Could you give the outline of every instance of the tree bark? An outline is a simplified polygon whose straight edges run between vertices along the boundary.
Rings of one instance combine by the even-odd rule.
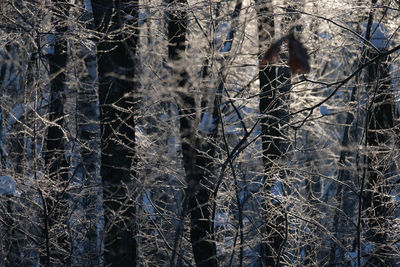
[[[282,141],[283,134],[279,128],[282,123],[278,123],[287,113],[287,108],[284,100],[285,96],[289,91],[289,86],[279,84],[286,83],[290,77],[287,68],[285,69],[269,65],[265,67],[259,64],[260,97],[259,108],[261,116],[261,132],[263,161],[264,167],[265,199],[266,220],[265,229],[268,238],[260,245],[261,262],[262,266],[274,266],[280,261],[277,257],[279,250],[283,243],[285,232],[284,219],[284,212],[281,203],[274,201],[271,195],[271,190],[276,181],[271,177],[278,160],[284,155],[285,145]],[[263,46],[272,42],[275,34],[275,25],[272,5],[272,1],[266,1],[256,0],[257,9],[259,46],[262,53]],[[260,52],[260,59],[264,56]],[[279,173],[279,168],[275,170]]]
[[[390,229],[392,218],[390,212],[390,202],[393,186],[388,180],[392,164],[390,160],[390,150],[387,146],[390,142],[391,137],[389,132],[394,128],[395,115],[395,101],[394,94],[391,89],[391,81],[389,73],[388,58],[381,59],[383,60],[370,65],[367,69],[368,92],[371,100],[367,114],[367,121],[368,125],[367,134],[367,144],[369,148],[368,161],[368,174],[366,182],[365,204],[367,217],[368,227],[366,239],[374,245],[374,252],[369,259],[370,266],[391,266],[390,252],[390,248],[388,240],[388,231],[382,231],[382,229]],[[378,54],[370,52],[370,59]]]
[[[176,79],[175,86],[181,91],[178,106],[180,117],[180,132],[182,140],[182,147],[183,163],[186,175],[187,187],[184,205],[184,214],[187,208],[190,212],[190,237],[196,266],[201,267],[207,267],[218,266],[216,255],[216,247],[213,238],[213,222],[211,216],[210,202],[211,194],[209,179],[212,162],[213,154],[215,150],[214,145],[210,142],[203,140],[196,136],[195,129],[193,124],[196,120],[195,101],[193,97],[186,87],[188,86],[186,81],[188,76],[185,70],[177,67],[181,58],[181,53],[185,52],[186,30],[187,25],[186,1],[182,0],[177,1],[171,0],[168,14],[168,48],[170,61],[175,63],[173,70],[173,74]]]
[[[64,110],[63,95],[65,86],[67,58],[67,41],[65,35],[67,31],[67,21],[69,14],[69,7],[67,1],[61,0],[53,0],[54,7],[53,12],[55,28],[55,33],[54,54],[49,56],[50,74],[51,78],[50,87],[49,120],[52,124],[48,127],[46,143],[45,162],[49,177],[56,187],[61,189],[68,185],[68,163],[65,157],[65,141],[64,134],[62,130],[64,126]],[[54,264],[53,260],[62,265],[68,264],[71,244],[67,229],[68,223],[66,212],[68,210],[66,196],[65,194],[61,195],[51,192],[48,197],[45,193],[43,200],[44,204],[44,232],[46,247],[41,253],[41,262],[47,266]],[[53,234],[57,236],[56,240],[52,238]],[[53,259],[50,254],[55,254]],[[57,225],[57,230],[53,229]]]
[[[135,127],[134,112],[135,74],[134,70],[137,41],[138,1],[108,1],[92,0],[92,4],[95,24],[98,31],[103,34],[97,46],[100,109],[101,133],[101,174],[103,186],[103,193],[105,224],[104,255],[104,266],[136,266],[137,262],[136,223],[135,195],[132,191],[136,175],[135,168]],[[110,74],[117,74],[117,79]]]
[[[102,229],[101,224],[102,209],[100,165],[100,138],[99,115],[99,106],[98,89],[96,68],[97,64],[96,53],[94,47],[87,47],[83,46],[78,43],[72,43],[71,48],[75,63],[75,71],[78,88],[77,93],[76,105],[77,109],[77,131],[78,147],[80,155],[77,168],[78,177],[80,177],[83,189],[76,198],[82,203],[82,211],[85,215],[85,219],[77,227],[83,238],[75,241],[76,246],[83,249],[76,249],[77,253],[74,254],[77,263],[84,266],[101,266],[101,233]],[[95,30],[91,15],[85,6],[85,2],[82,0],[77,2],[80,8],[77,12],[76,16],[79,20],[79,24],[89,31]],[[89,33],[85,33],[86,38],[85,43],[89,44],[94,41],[89,40]]]

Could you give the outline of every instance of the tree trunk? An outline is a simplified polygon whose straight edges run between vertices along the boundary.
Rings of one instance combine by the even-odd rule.
[[[390,202],[393,186],[388,179],[392,165],[390,154],[390,150],[387,146],[390,142],[390,131],[394,128],[395,101],[394,94],[391,90],[391,80],[389,74],[389,68],[387,58],[370,65],[367,69],[368,91],[370,98],[369,110],[367,110],[367,121],[368,125],[367,136],[367,144],[369,148],[368,161],[368,173],[366,183],[365,205],[366,209],[368,227],[366,239],[374,245],[374,252],[369,259],[370,266],[391,266],[390,252],[390,248],[388,240],[388,231],[382,231],[382,229],[390,229],[392,218],[390,212]],[[370,53],[370,59],[377,55],[377,53]]]
[[[98,0],[92,0],[92,4],[95,24],[98,31],[104,34],[104,39],[99,42],[97,47],[99,86],[101,132],[101,150],[102,154],[101,167],[101,174],[103,185],[103,193],[105,224],[104,262],[105,266],[136,266],[136,217],[135,196],[132,191],[136,175],[135,170],[135,139],[134,100],[135,87],[134,80],[134,70],[137,41],[138,1],[112,1],[106,2]],[[111,77],[113,73],[119,76],[117,78]],[[126,27],[133,27],[133,31]]]
[[[102,214],[101,182],[99,165],[100,163],[100,138],[99,115],[99,105],[96,67],[97,62],[95,49],[91,50],[87,47],[83,46],[78,43],[72,43],[72,47],[74,59],[76,63],[75,68],[76,78],[78,87],[77,92],[77,100],[76,104],[77,108],[77,136],[78,140],[80,157],[78,161],[78,177],[80,177],[83,189],[76,198],[83,204],[81,208],[85,218],[77,229],[83,237],[81,240],[75,240],[76,246],[81,248],[76,249],[77,253],[75,261],[81,265],[88,266],[101,266],[101,223],[100,218]],[[94,26],[91,20],[92,16],[85,6],[84,0],[78,2],[80,8],[77,12],[76,16],[79,20],[79,24],[88,30],[93,30]],[[87,38],[84,43],[90,44],[92,41]],[[87,32],[85,36],[90,35]]]
[[[66,0],[53,0],[54,7],[53,12],[55,28],[55,33],[54,54],[49,56],[50,74],[52,79],[50,85],[49,120],[52,124],[48,127],[46,144],[45,161],[49,177],[53,184],[60,189],[48,193],[49,196],[45,193],[42,200],[44,205],[44,223],[45,249],[41,251],[41,263],[47,266],[55,263],[51,260],[56,260],[59,264],[64,265],[68,263],[71,244],[71,241],[68,235],[68,222],[66,212],[68,208],[65,194],[59,195],[56,193],[61,190],[67,185],[68,179],[68,164],[65,155],[65,141],[63,132],[64,122],[64,110],[63,96],[65,85],[67,58],[67,41],[64,35],[67,31],[67,21],[69,14],[69,6]],[[53,240],[52,235],[57,235],[57,238]],[[54,259],[50,256],[55,253]]]
[[[271,197],[271,190],[276,182],[272,177],[275,169],[278,173],[277,165],[277,161],[283,156],[286,145],[281,142],[283,134],[279,128],[284,122],[278,123],[288,112],[285,103],[285,98],[289,91],[289,86],[281,83],[287,83],[290,76],[287,69],[279,68],[270,65],[266,66],[259,65],[260,96],[259,109],[262,116],[261,123],[261,132],[263,161],[264,167],[265,199],[266,220],[265,229],[267,236],[267,240],[260,245],[262,266],[274,266],[279,262],[278,253],[283,243],[285,230],[284,222],[285,220],[282,205]],[[264,46],[272,43],[275,33],[274,29],[275,27],[272,4],[272,1],[264,1],[256,0],[257,9],[259,45],[262,52]],[[260,60],[263,54],[260,53]]]
[[[211,167],[213,155],[215,150],[214,145],[210,142],[204,141],[195,135],[195,129],[193,124],[196,120],[195,103],[194,98],[187,88],[187,74],[184,69],[180,69],[175,66],[180,66],[181,53],[185,52],[186,30],[186,1],[182,0],[176,1],[169,1],[171,10],[168,14],[168,43],[169,58],[174,64],[173,74],[176,79],[175,85],[180,92],[181,90],[178,106],[180,117],[180,130],[182,141],[182,146],[183,162],[187,181],[186,200],[183,208],[185,213],[188,208],[190,212],[190,237],[196,266],[201,267],[208,267],[217,266],[216,249],[215,243],[213,240],[213,222],[211,216],[210,202],[211,194],[209,179],[209,171]]]

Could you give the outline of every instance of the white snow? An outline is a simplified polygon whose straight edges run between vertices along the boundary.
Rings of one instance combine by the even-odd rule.
[[[232,44],[232,41],[228,41],[224,43],[224,46],[221,50],[221,52],[229,52],[231,48]]]
[[[143,12],[139,12],[138,15],[138,25],[143,25],[147,20],[147,14]]]
[[[200,131],[204,133],[209,133],[216,129],[214,128],[216,127],[215,122],[212,115],[208,110],[207,112],[205,112],[203,116],[201,121],[200,122],[198,127]]]
[[[8,119],[8,128],[10,129],[13,124],[14,124],[21,119],[25,112],[25,104],[23,103],[21,103],[17,105],[10,111],[10,115]]]
[[[283,195],[283,189],[282,185],[280,181],[276,181],[274,184],[274,185],[271,189],[271,193],[276,197],[281,198]]]
[[[90,0],[86,0],[85,3],[86,10],[90,13],[93,13],[92,5]]]
[[[156,214],[155,213],[155,210],[151,202],[151,194],[150,190],[146,190],[146,191],[142,196],[142,205],[144,210],[148,213],[152,215]]]
[[[217,45],[217,46],[221,46],[220,51],[221,52],[223,53],[231,51],[230,50],[232,45],[232,41],[230,40],[228,40],[231,33],[233,29],[230,27],[228,23],[224,22],[218,27],[216,31],[215,41]]]
[[[0,193],[1,195],[5,195],[12,196],[16,194],[16,183],[12,177],[8,176],[0,176]]]
[[[328,108],[327,106],[323,105],[321,106],[320,107],[320,111],[321,115],[331,115],[332,113]]]
[[[370,41],[376,48],[381,49],[387,48],[389,45],[388,39],[389,35],[388,29],[382,24],[378,22],[374,21],[372,24],[371,31],[371,39]],[[366,33],[366,28],[368,24],[366,21],[362,26],[364,30],[363,31],[362,36],[365,37]]]
[[[229,25],[225,22],[223,23],[216,29],[216,33],[215,40],[217,43],[222,41],[222,38],[224,38],[229,30],[227,29],[229,29]]]
[[[55,38],[54,34],[46,34],[45,39],[45,44],[43,48],[43,55],[54,55],[54,48]]]

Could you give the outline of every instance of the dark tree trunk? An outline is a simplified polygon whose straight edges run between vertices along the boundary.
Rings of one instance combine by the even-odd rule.
[[[344,220],[343,215],[338,211],[344,212],[349,218],[354,211],[353,209],[355,201],[354,197],[347,187],[344,187],[342,183],[346,184],[351,181],[351,174],[346,165],[346,159],[349,153],[350,147],[349,149],[351,125],[354,119],[354,116],[352,112],[348,112],[346,116],[346,120],[341,143],[342,148],[339,155],[338,166],[339,168],[337,178],[339,182],[336,189],[336,203],[337,209],[335,213],[333,221],[334,233],[337,240],[343,240],[343,236],[345,233],[345,229],[351,229],[352,225],[348,225],[348,221]],[[331,245],[329,259],[329,264],[332,265],[344,262],[344,250],[336,245],[336,241]],[[353,86],[349,103],[354,102],[358,88],[357,86]]]
[[[80,177],[83,187],[76,199],[83,204],[81,208],[85,215],[85,219],[75,225],[82,238],[74,241],[75,247],[79,247],[82,249],[75,249],[74,253],[74,257],[79,264],[83,266],[100,266],[102,257],[101,252],[102,241],[101,230],[102,202],[102,193],[100,172],[98,167],[100,163],[100,141],[99,108],[98,89],[96,68],[97,64],[96,51],[87,49],[78,43],[72,42],[71,48],[74,59],[85,59],[81,61],[78,60],[74,67],[78,82],[76,105],[77,112],[76,116],[78,147],[80,155],[77,174]],[[85,8],[85,0],[76,1],[81,10],[78,19],[79,24],[91,31],[94,30],[93,19],[92,15]],[[91,41],[86,38],[85,43]]]
[[[138,1],[108,1],[92,0],[92,4],[95,24],[98,31],[104,34],[104,39],[99,42],[97,48],[99,84],[101,135],[101,150],[102,154],[101,167],[101,173],[103,185],[103,193],[105,224],[104,265],[109,266],[136,266],[136,217],[135,196],[132,191],[135,177],[135,139],[134,100],[135,87],[134,80],[134,69],[136,49],[138,39],[137,34]],[[124,78],[112,78],[113,73]],[[132,26],[133,30],[128,30],[127,25]]]
[[[262,146],[263,161],[264,165],[265,198],[266,220],[265,229],[267,236],[267,240],[260,245],[261,262],[262,266],[275,266],[279,260],[277,256],[280,249],[283,243],[285,230],[284,221],[284,214],[281,203],[274,201],[271,197],[270,191],[276,181],[272,179],[272,174],[277,162],[283,155],[286,145],[281,141],[283,134],[279,128],[284,122],[278,123],[287,113],[287,107],[284,100],[289,91],[289,86],[281,84],[287,83],[290,78],[287,68],[279,68],[270,65],[266,66],[259,66],[260,96],[259,108],[260,112],[263,116],[261,120]],[[271,37],[275,36],[274,29],[275,25],[273,16],[272,1],[256,1],[258,22],[258,32],[260,48],[270,44],[273,41]],[[279,168],[275,170],[279,173]]]
[[[190,212],[190,237],[196,266],[208,267],[217,266],[216,249],[213,239],[213,222],[211,216],[210,202],[211,194],[209,179],[213,155],[215,150],[214,146],[211,142],[202,140],[195,135],[195,130],[193,124],[196,120],[195,103],[194,97],[188,92],[186,87],[187,74],[185,70],[178,67],[181,59],[180,53],[184,53],[185,49],[187,18],[186,9],[186,1],[181,0],[177,1],[169,1],[168,24],[168,39],[169,43],[168,48],[170,61],[176,64],[173,68],[173,74],[176,79],[176,87],[181,91],[178,106],[181,117],[180,122],[180,130],[182,141],[182,147],[183,161],[188,187],[186,193],[186,199],[187,207],[183,207],[184,211],[188,208]]]
[[[367,69],[368,92],[371,100],[367,114],[368,131],[367,132],[367,143],[369,148],[368,163],[368,174],[366,184],[365,205],[366,209],[368,228],[367,233],[367,240],[374,245],[374,251],[369,260],[370,266],[391,266],[390,259],[390,251],[388,239],[388,231],[382,231],[382,229],[390,229],[392,220],[390,212],[390,202],[393,186],[388,178],[392,164],[389,154],[390,150],[388,146],[391,138],[390,133],[394,126],[395,115],[395,102],[394,94],[391,89],[391,81],[389,73],[389,68],[387,58],[370,65]],[[377,56],[377,53],[371,53],[370,58]]]
[[[13,198],[12,194],[8,195],[2,196],[2,202],[0,206],[0,216],[4,221],[1,226],[2,228],[1,232],[2,232],[4,242],[0,250],[0,266],[8,266],[12,264],[21,264],[18,256],[20,248],[17,239],[16,231],[12,227],[16,225],[15,220],[15,216],[13,208]],[[4,132],[3,131],[3,93],[4,87],[3,82],[6,78],[6,74],[7,64],[2,64],[0,68],[0,83],[1,87],[0,92],[0,133]],[[6,162],[4,157],[5,153],[4,154],[3,148],[0,148],[0,155],[1,157],[0,170],[5,171]],[[2,60],[8,59],[6,55],[0,55]],[[19,145],[20,152],[22,155],[22,149]],[[0,138],[2,139],[5,137],[1,134]],[[9,52],[8,47],[7,48],[7,52]]]
[[[55,10],[56,27],[54,51],[54,54],[49,56],[50,74],[53,76],[51,82],[50,93],[49,114],[50,112],[49,120],[55,124],[48,127],[47,140],[47,151],[45,157],[50,177],[55,178],[61,174],[65,179],[65,172],[66,162],[64,154],[64,142],[62,129],[64,120],[63,118],[64,114],[63,108],[64,106],[62,94],[64,93],[65,81],[65,70],[67,62],[67,41],[63,35],[67,30],[66,21],[68,17],[68,10],[65,2],[59,1],[55,3],[56,11]]]
[[[55,0],[53,12],[55,28],[55,33],[54,54],[49,56],[50,74],[52,79],[50,85],[49,121],[53,123],[48,127],[46,144],[45,161],[49,177],[56,186],[61,189],[67,186],[68,178],[68,163],[65,157],[65,144],[64,135],[62,130],[64,126],[64,109],[63,96],[65,85],[65,70],[67,62],[67,41],[64,35],[67,31],[67,27],[68,11],[69,7],[67,1],[61,0]],[[67,228],[68,224],[66,211],[68,211],[67,203],[65,194],[61,195],[54,193],[49,193],[48,197],[45,192],[42,200],[44,203],[44,230],[45,247],[41,252],[41,263],[47,266],[54,264],[53,260],[62,265],[67,264],[70,252],[71,242],[69,237]],[[53,234],[57,236],[56,240],[52,238]],[[57,230],[53,229],[57,224]],[[54,260],[52,257],[54,253]]]

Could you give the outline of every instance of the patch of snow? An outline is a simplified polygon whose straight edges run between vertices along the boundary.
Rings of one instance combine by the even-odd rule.
[[[200,122],[198,127],[199,131],[203,132],[204,133],[209,133],[215,130],[216,126],[212,114],[208,111],[204,113],[202,118]]]
[[[389,42],[388,38],[389,36],[389,32],[387,28],[382,24],[378,22],[374,21],[372,24],[371,31],[371,39],[370,41],[376,48],[381,49],[387,48],[389,46]],[[365,37],[366,33],[366,29],[369,23],[365,22],[362,26],[364,30],[363,31],[362,36]]]
[[[55,38],[54,34],[46,34],[45,39],[45,44],[42,51],[44,55],[54,55],[54,50]]]
[[[400,195],[396,194],[393,190],[392,192],[392,196],[395,200],[396,202],[400,202]]]
[[[228,52],[231,50],[232,42],[231,38],[233,29],[230,27],[228,23],[224,22],[218,27],[216,31],[215,42],[217,45],[217,47],[221,47],[219,51],[223,53]]]
[[[272,187],[271,189],[271,193],[274,197],[272,201],[274,203],[282,203],[283,201],[284,196],[282,183],[280,181],[276,181]]]
[[[229,229],[230,227],[229,220],[226,215],[226,214],[221,211],[218,211],[216,214],[214,224],[216,226],[223,226]]]
[[[128,14],[124,16],[125,20],[125,21],[129,21],[134,19],[134,17],[132,15]]]
[[[301,255],[300,261],[303,262],[306,256],[305,252],[305,248],[302,248],[301,250],[300,257]]]
[[[225,128],[225,132],[228,134],[232,134],[241,135],[242,131],[243,133],[243,128],[241,127],[239,127],[235,125],[230,125],[232,126],[228,126]]]
[[[0,176],[0,194],[3,195],[11,196],[16,195],[16,183],[14,179],[12,177],[8,176]]]
[[[8,128],[11,128],[11,126],[21,119],[24,114],[25,110],[25,104],[23,103],[21,103],[17,105],[10,111],[10,115],[8,119]]]
[[[90,0],[86,0],[85,3],[85,7],[88,12],[92,14],[93,12],[92,5]]]
[[[223,53],[230,51],[231,50],[232,42],[233,41],[228,41],[224,43],[224,47],[219,51]]]
[[[164,114],[161,114],[160,117],[161,120],[165,122],[168,118],[168,116]]]
[[[345,254],[345,258],[347,258],[349,260],[350,266],[355,267],[357,266],[357,259],[358,253],[354,251],[352,252],[346,252]],[[374,249],[374,248],[373,244],[369,244],[369,243],[367,244],[363,244],[363,249],[366,254],[370,254]],[[364,266],[365,262],[364,258],[362,256],[361,258],[361,266]]]
[[[280,181],[276,181],[274,185],[271,189],[271,193],[275,196],[283,196],[283,189],[282,185]]]
[[[95,81],[97,81],[97,62],[96,60],[92,60],[87,63],[87,70],[91,78]]]
[[[155,210],[152,204],[150,198],[151,200],[151,194],[150,190],[148,190],[143,194],[142,201],[143,209],[150,214],[153,215],[155,214]]]
[[[144,24],[147,20],[147,14],[143,12],[139,12],[138,15],[138,24],[139,26]]]
[[[357,263],[357,252],[346,252],[345,254],[345,258],[349,260],[350,266],[355,267],[356,267]]]
[[[374,245],[370,243],[367,243],[363,244],[364,251],[367,253],[372,253],[374,249]]]
[[[228,31],[229,27],[228,23],[225,22],[221,24],[216,30],[216,34],[215,41],[217,42],[221,42],[221,41],[224,35],[225,36]]]
[[[28,156],[32,156],[33,154],[32,148],[31,150],[33,144],[32,143],[32,139],[30,138],[25,138],[26,148],[26,152]]]
[[[321,106],[320,107],[320,111],[321,115],[325,116],[326,115],[330,115],[332,114],[332,110],[331,112],[327,107],[328,106],[323,105]]]
[[[329,40],[333,39],[333,36],[327,32],[325,31],[323,32],[322,32],[318,34],[319,36],[320,37],[324,39],[328,39]]]
[[[181,148],[181,146],[180,142],[176,142],[176,137],[172,135],[168,138],[168,154],[171,158],[175,158],[177,156],[178,152]]]

